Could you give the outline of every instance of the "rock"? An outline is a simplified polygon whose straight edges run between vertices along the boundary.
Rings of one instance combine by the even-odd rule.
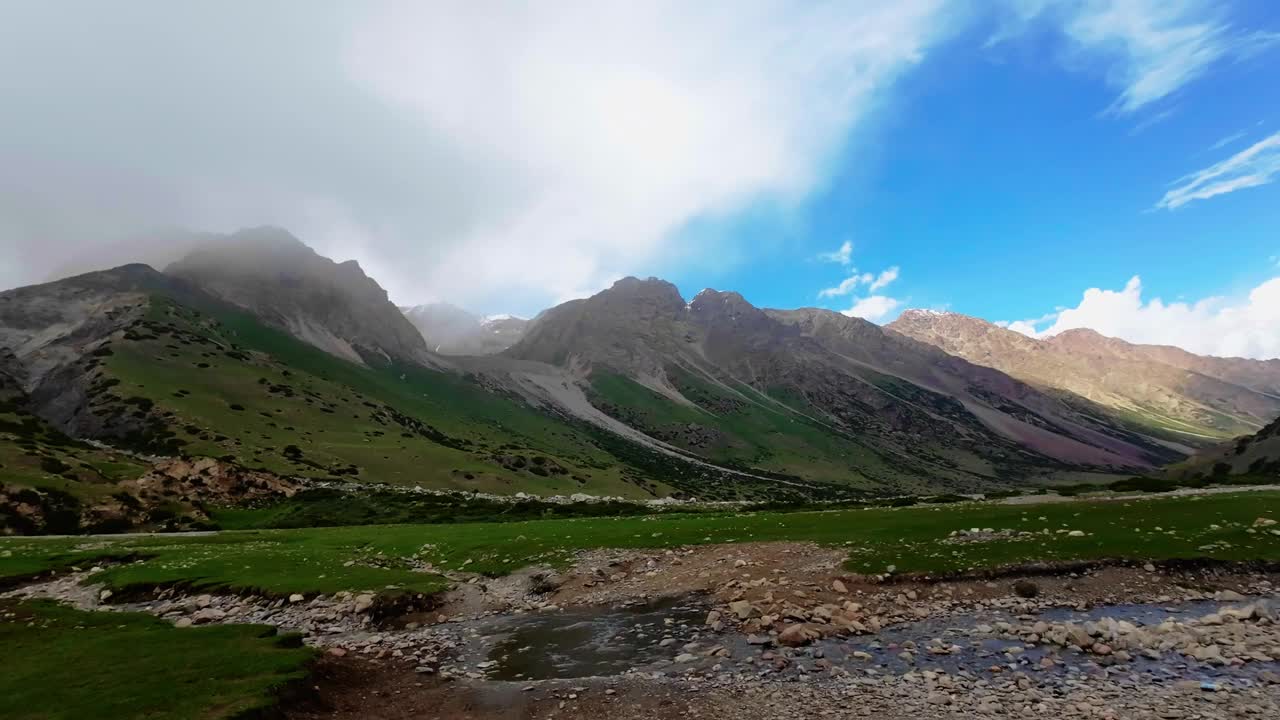
[[[1156,572],[1156,567],[1151,563],[1146,563],[1143,567],[1144,572],[1152,573]]]
[[[1024,598],[1034,598],[1038,596],[1040,591],[1036,583],[1026,580],[1019,580],[1013,584],[1014,593],[1018,596]]]
[[[773,642],[772,638],[763,635],[749,634],[747,637],[748,644],[764,646],[771,645]]]
[[[203,594],[195,598],[195,604],[197,608],[207,608],[212,602],[212,596],[208,594]]]
[[[848,592],[847,587],[841,580],[837,579],[832,581],[832,589],[836,592],[842,594],[847,594]]]
[[[1089,633],[1079,626],[1069,624],[1066,628],[1067,639],[1069,643],[1077,646],[1083,649],[1087,649],[1093,645],[1093,640]]]
[[[743,600],[739,600],[730,603],[729,608],[737,617],[740,620],[745,620],[750,618],[756,609],[749,601]]]
[[[220,609],[211,607],[199,610],[192,614],[190,619],[195,624],[202,624],[219,621],[226,617],[226,612]]]
[[[1215,593],[1214,598],[1215,600],[1223,602],[1237,602],[1246,600],[1247,598],[1243,595],[1237,592],[1230,590],[1225,590]]]
[[[375,603],[376,597],[371,594],[361,594],[355,600],[353,611],[356,613],[363,613],[371,609]],[[291,596],[291,602],[293,601]]]
[[[1085,536],[1084,532],[1080,530],[1072,530],[1067,533],[1068,537],[1076,538]]]
[[[174,628],[187,628],[192,626],[194,621],[189,617],[182,617],[174,622]]]
[[[713,625],[720,621],[722,615],[718,610],[713,610],[708,613],[705,623],[707,625]]]
[[[328,655],[335,657],[343,657],[347,654],[347,650],[343,648],[339,647],[333,647],[328,650]]]
[[[290,595],[288,599],[289,603],[297,603],[301,602],[305,599],[304,595],[295,593]]]
[[[1273,519],[1262,517],[1258,517],[1253,523],[1253,527],[1257,528],[1262,527],[1269,527],[1277,525],[1277,521]]]
[[[855,659],[861,661],[870,661],[874,658],[871,654],[864,651],[855,651],[850,655]]]
[[[113,594],[111,590],[107,589],[103,589],[99,594],[99,602],[105,602],[111,598]]]
[[[812,627],[802,623],[787,626],[778,636],[777,640],[780,644],[792,647],[798,647],[807,644],[820,637],[821,633]]]
[[[696,661],[699,656],[689,653],[683,653],[676,656],[674,662],[682,664]]]

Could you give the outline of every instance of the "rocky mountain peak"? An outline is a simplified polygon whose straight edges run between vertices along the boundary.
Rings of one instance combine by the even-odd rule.
[[[313,345],[354,362],[429,361],[426,342],[390,301],[386,291],[353,261],[338,263],[320,255],[284,229],[272,227],[245,229],[227,236],[215,236],[166,269],[167,274],[187,280],[208,293],[237,306]]]
[[[644,279],[628,276],[617,281],[609,288],[589,298],[588,302],[597,305],[627,303],[638,303],[654,308],[659,308],[670,311],[677,311],[683,309],[685,303],[677,287],[672,283],[653,277]]]

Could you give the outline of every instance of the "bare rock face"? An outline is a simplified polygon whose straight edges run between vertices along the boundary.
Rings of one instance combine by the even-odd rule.
[[[29,399],[38,414],[67,434],[78,437],[125,436],[139,429],[137,419],[129,417],[110,419],[94,412],[90,400],[98,364],[111,353],[109,342],[146,313],[151,292],[163,289],[182,291],[169,279],[146,265],[129,265],[39,285],[20,288],[0,293],[0,368]]]
[[[379,364],[390,362],[433,362],[422,337],[389,300],[386,291],[364,273],[354,260],[338,263],[319,255],[285,230],[265,227],[245,230],[210,241],[166,269],[166,274],[188,281],[213,296],[248,311],[260,319],[330,353],[358,363]]]
[[[111,486],[111,492],[86,494],[78,498],[69,495],[0,484],[0,526],[18,534],[85,531],[118,532],[124,530],[165,529],[172,530],[199,528],[210,519],[206,507],[235,505],[280,499],[291,496],[301,488],[296,480],[267,472],[252,470],[212,458],[169,458],[159,460],[139,477],[120,481]]]
[[[1041,341],[973,317],[923,310],[910,310],[886,327],[972,362],[994,368],[1030,384],[1065,391],[1102,406],[1119,410],[1161,432],[1161,437],[1195,447],[1257,430],[1280,413],[1280,397],[1274,392],[1280,381],[1280,362],[1197,356],[1175,348],[1132,344],[1087,330],[1071,330]],[[1180,433],[1178,423],[1186,429]]]
[[[677,350],[674,344],[691,337],[692,329],[687,320],[685,302],[673,284],[654,278],[642,280],[629,277],[618,281],[610,288],[589,298],[571,301],[545,311],[531,321],[523,338],[506,353],[513,357],[567,366],[595,363],[650,374],[660,373],[665,356]]]
[[[183,499],[209,505],[229,505],[249,501],[291,497],[300,487],[296,481],[273,473],[249,469],[214,458],[201,457],[197,458],[170,458],[161,460],[139,478],[122,482],[120,486],[146,503],[159,504],[168,500]]]

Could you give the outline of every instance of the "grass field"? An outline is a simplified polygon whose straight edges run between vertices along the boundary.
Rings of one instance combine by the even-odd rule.
[[[272,691],[290,681],[302,678],[313,651],[286,637],[275,637],[273,627],[236,624],[176,630],[169,622],[145,614],[81,612],[46,601],[20,603],[0,603],[0,716],[9,720],[78,720],[93,718],[164,720],[229,718],[273,704]]]
[[[71,539],[0,539],[0,577],[77,564],[111,556],[139,556],[147,560],[109,567],[96,578],[117,589],[175,583],[283,593],[349,590],[431,592],[444,586],[440,577],[411,569],[421,563],[498,575],[532,564],[567,565],[577,550],[597,548],[663,548],[686,545],[763,541],[809,541],[848,549],[848,570],[878,574],[893,564],[898,572],[931,573],[974,571],[1027,562],[1117,559],[1136,561],[1203,558],[1230,561],[1280,561],[1280,537],[1266,529],[1250,532],[1257,517],[1280,519],[1280,493],[1259,491],[1213,495],[1017,505],[976,503],[813,512],[688,514],[448,525],[403,525],[227,532],[210,536]],[[946,542],[951,532],[974,527],[1031,532],[1023,539],[960,544]]]

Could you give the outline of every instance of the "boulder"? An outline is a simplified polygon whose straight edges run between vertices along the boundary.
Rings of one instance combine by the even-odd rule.
[[[190,616],[193,624],[203,624],[220,621],[226,617],[226,612],[220,609],[211,607],[198,610]]]
[[[777,640],[780,644],[792,647],[797,647],[805,645],[821,637],[821,632],[809,625],[802,623],[798,623],[787,626],[778,636]]]

